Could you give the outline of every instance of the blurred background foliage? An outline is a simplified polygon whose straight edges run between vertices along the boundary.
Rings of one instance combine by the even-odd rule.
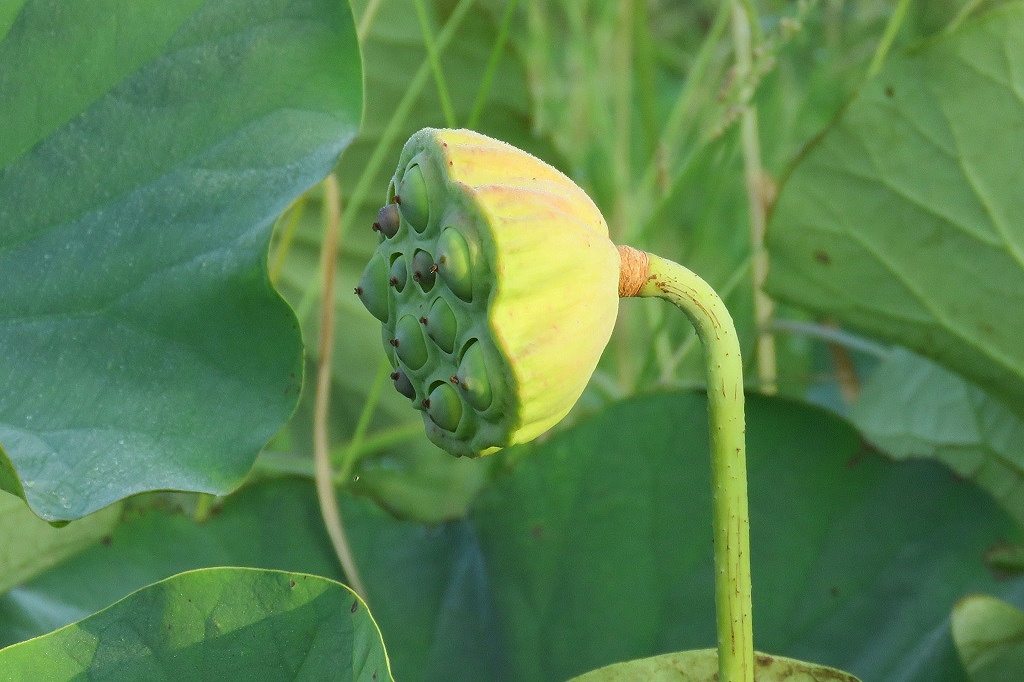
[[[336,300],[332,434],[341,459],[359,421],[352,416],[368,412],[369,429],[359,438],[354,492],[370,495],[397,512],[428,520],[457,516],[498,465],[489,459],[477,462],[441,459],[418,429],[419,417],[390,387],[382,368],[378,327],[351,293],[375,244],[370,228],[405,138],[420,127],[470,127],[528,150],[566,172],[592,196],[607,218],[613,239],[679,261],[704,276],[726,299],[743,337],[750,389],[757,390],[751,242],[739,114],[751,85],[758,119],[764,197],[769,211],[778,187],[807,144],[836,117],[866,79],[868,67],[888,26],[895,28],[896,50],[915,44],[951,23],[963,7],[953,0],[910,4],[905,14],[895,18],[891,1],[758,2],[761,36],[748,82],[737,82],[728,2],[468,2],[406,4],[391,2],[353,3],[365,60],[366,105],[362,131],[337,164],[343,208]],[[703,383],[702,354],[687,320],[666,307],[623,304],[616,333],[587,392],[565,425],[618,399],[658,387],[700,387]],[[857,389],[856,369],[870,367],[884,349],[868,342],[826,343],[840,332],[785,306],[776,314],[777,387],[781,394],[820,402],[843,414]],[[298,312],[312,368],[319,334],[318,257],[323,229],[322,192],[314,189],[281,217],[271,255],[271,276]],[[298,416],[269,449],[309,455],[312,392],[307,388]],[[439,71],[432,70],[425,35],[438,57]]]
[[[730,2],[653,0],[557,2],[538,0],[358,0],[352,3],[364,61],[365,103],[362,130],[334,168],[341,209],[331,369],[330,443],[341,509],[399,679],[559,679],[614,660],[712,644],[710,539],[706,521],[701,350],[687,321],[666,306],[624,302],[612,341],[588,389],[570,417],[540,442],[477,460],[451,459],[426,441],[418,413],[390,385],[378,325],[351,293],[376,242],[370,229],[405,139],[421,127],[472,127],[530,151],[576,179],[605,213],[614,239],[684,263],[721,291],[740,329],[748,372],[757,645],[849,669],[867,679],[930,680],[994,679],[985,639],[961,610],[955,634],[948,623],[953,604],[971,592],[986,592],[1022,606],[1020,534],[1024,469],[1019,411],[949,368],[898,347],[899,330],[875,337],[802,305],[777,301],[768,320],[759,320],[755,292],[762,288],[751,236],[751,181],[769,221],[787,181],[869,85],[884,56],[911,53],[952,33],[969,18],[1021,3],[981,1],[798,0],[756,2],[749,70],[739,69]],[[260,455],[245,487],[224,499],[164,492],[131,498],[116,528],[108,516],[82,528],[83,545],[102,534],[104,541],[51,569],[56,560],[18,571],[23,584],[0,598],[0,645],[31,637],[92,612],[134,588],[190,567],[231,563],[308,571],[343,580],[323,530],[312,487],[313,399],[321,326],[321,253],[329,209],[325,183],[299,197],[278,219],[268,260],[271,279],[296,311],[306,346],[306,384],[295,416]],[[757,173],[750,177],[751,147],[741,120],[756,111]],[[757,339],[768,331],[774,338],[774,368],[766,372]],[[961,641],[971,646],[967,669],[956,657]]]

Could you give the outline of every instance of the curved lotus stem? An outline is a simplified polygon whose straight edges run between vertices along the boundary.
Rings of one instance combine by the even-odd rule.
[[[654,297],[666,299],[684,311],[692,322],[706,352],[707,383],[712,469],[716,601],[719,651],[719,679],[731,682],[753,682],[754,677],[749,530],[745,451],[744,400],[740,347],[733,322],[721,298],[703,279],[681,265],[626,246],[619,246],[622,262],[619,291],[621,297]]]

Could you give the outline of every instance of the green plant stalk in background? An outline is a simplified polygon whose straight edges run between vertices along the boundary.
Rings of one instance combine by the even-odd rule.
[[[689,317],[705,350],[706,358],[712,480],[715,583],[719,657],[719,679],[731,682],[752,682],[754,678],[749,523],[746,470],[743,377],[739,341],[731,316],[718,294],[704,280],[684,266],[632,248],[619,246],[623,264],[619,296],[662,298],[676,305]]]

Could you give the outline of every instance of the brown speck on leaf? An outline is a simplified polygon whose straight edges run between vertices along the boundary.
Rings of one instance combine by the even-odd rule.
[[[378,233],[381,229],[379,222],[374,222],[372,225],[372,230]]]
[[[389,340],[390,345],[394,347],[398,347],[400,341],[396,338],[394,338]]]
[[[422,404],[423,408],[429,408],[430,406],[430,402],[429,398],[423,399]]]
[[[400,196],[397,194],[396,193],[393,200],[395,204],[400,204],[401,202]]]
[[[296,584],[295,580],[290,580],[289,582],[289,586],[290,588],[294,588]]]
[[[357,295],[361,295],[363,291],[364,290],[360,287],[358,286],[354,288],[354,293]]]
[[[351,613],[355,613],[357,611],[358,607],[358,601],[353,601],[352,606],[351,604],[350,611]]]
[[[391,277],[389,280],[389,284],[392,286],[397,286],[398,282],[398,278],[396,277]]]
[[[450,376],[449,380],[452,384],[459,385],[460,381],[458,377],[454,375]]]
[[[758,654],[755,658],[758,665],[765,666],[771,665],[774,661],[773,657],[766,655],[762,654]]]
[[[112,540],[111,536],[107,535],[105,535],[101,540],[101,544],[106,547],[110,546],[112,542]]]
[[[413,275],[413,279],[418,282],[422,279],[422,276],[420,272],[416,271]]]
[[[891,86],[886,86],[885,91],[885,95],[891,99],[894,95],[894,88],[890,85]]]
[[[397,380],[398,379],[400,375],[398,371],[395,371],[390,374],[390,378],[393,380]]]
[[[814,252],[813,256],[815,261],[823,265],[830,265],[832,261],[830,256],[826,251],[819,249]]]
[[[426,317],[420,317],[419,320],[420,323],[424,325],[428,325],[428,321]]]

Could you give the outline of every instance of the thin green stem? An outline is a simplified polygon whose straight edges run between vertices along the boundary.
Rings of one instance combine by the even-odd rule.
[[[379,400],[382,388],[391,369],[390,365],[385,357],[380,360],[380,366],[371,387],[350,442],[342,451],[335,480],[340,481],[345,486],[359,458],[360,449]]]
[[[969,0],[958,12],[950,22],[941,33],[948,34],[953,32],[982,4],[983,0]]]
[[[351,441],[333,449],[331,458],[341,458],[347,450],[351,449],[353,458],[357,461],[409,441],[422,437],[423,431],[423,424],[421,420],[380,430],[364,437],[360,445],[353,447]],[[252,479],[286,476],[296,476],[314,479],[316,474],[313,462],[307,457],[298,454],[273,451],[262,451],[258,457],[251,471]],[[341,479],[337,474],[333,477],[335,486],[342,487],[352,482]]]
[[[658,97],[659,89],[656,78],[655,69],[656,62],[654,41],[651,34],[647,0],[633,0],[631,7],[633,35],[633,62],[635,74],[638,115],[642,132],[638,145],[642,145],[643,159],[654,159],[658,135]]]
[[[736,56],[736,79],[746,84],[741,92],[742,110],[740,117],[740,130],[744,164],[744,176],[748,208],[751,252],[753,256],[752,277],[756,328],[760,330],[757,341],[756,362],[761,389],[768,394],[776,392],[776,356],[774,338],[767,330],[774,311],[773,301],[762,291],[768,268],[768,254],[764,247],[766,224],[766,204],[763,191],[764,175],[761,160],[759,129],[756,106],[753,102],[753,69],[754,29],[757,25],[757,16],[750,14],[753,10],[751,3],[738,1],[733,5],[732,22],[733,45]]]
[[[347,205],[354,208],[360,206],[379,181],[377,174],[383,164],[393,152],[391,145],[402,131],[406,120],[420,96],[430,74],[430,65],[424,62],[409,81],[400,101],[395,108],[369,158],[361,167],[361,172],[354,188],[347,194]],[[449,17],[436,42],[436,48],[439,53],[443,52],[473,5],[474,0],[460,0]],[[296,316],[301,320],[306,319],[320,290],[318,281],[314,281],[304,292],[296,308]],[[358,210],[349,210],[342,215],[339,237],[344,238]],[[367,22],[365,30],[361,21],[361,35],[370,28],[371,24]]]
[[[910,5],[910,0],[900,0],[893,13],[886,27],[868,68],[867,75],[869,79],[876,75],[881,68],[887,56],[904,21]]]
[[[419,21],[428,58],[434,77],[437,90],[447,127],[452,128],[457,127],[457,121],[454,109],[449,94],[439,56],[439,52],[430,27],[428,18],[423,0],[413,0]]]
[[[196,496],[196,502],[193,513],[193,518],[196,523],[204,523],[212,516],[215,504],[218,498],[217,495],[201,493]]]
[[[695,58],[684,85],[674,103],[660,135],[657,145],[665,159],[653,158],[649,160],[644,174],[639,184],[639,191],[642,196],[648,196],[658,183],[662,195],[667,194],[669,182],[664,170],[666,166],[678,167],[675,157],[677,149],[682,149],[684,125],[695,109],[699,98],[706,95],[704,81],[710,68],[718,45],[727,27],[730,14],[728,3],[723,2]]]
[[[718,627],[719,679],[725,682],[753,682],[754,671],[748,510],[746,472],[743,377],[739,341],[731,316],[720,297],[703,279],[679,264],[621,246],[625,271],[628,251],[639,257],[637,269],[641,274],[637,285],[619,286],[624,295],[662,298],[676,305],[689,317],[705,349],[713,495],[713,518],[716,608]]]
[[[491,88],[496,70],[509,36],[511,26],[518,4],[518,0],[509,0],[499,28],[498,34],[487,63],[466,127],[470,129],[476,129],[478,123]]]
[[[837,327],[824,325],[819,323],[788,319],[777,319],[772,321],[772,329],[775,331],[805,336],[832,344],[836,344],[845,348],[872,356],[879,359],[886,358],[892,350],[884,345],[856,335]]]
[[[279,279],[288,254],[294,241],[295,234],[300,223],[308,200],[308,192],[302,195],[292,203],[283,215],[284,225],[280,232],[280,237],[277,243],[269,269],[269,277],[272,283],[276,285]]]
[[[328,214],[323,247],[321,252],[322,296],[320,339],[316,390],[314,403],[313,432],[315,482],[322,516],[331,541],[351,588],[366,602],[367,594],[354,561],[337,498],[329,452],[328,422],[333,348],[334,279],[336,256],[340,226],[340,189],[336,176],[330,174],[325,181],[325,201]]]
[[[760,43],[761,39],[761,32],[759,23],[757,21],[758,14],[755,6],[753,0],[738,0],[744,11],[750,19],[750,31],[754,44]]]

